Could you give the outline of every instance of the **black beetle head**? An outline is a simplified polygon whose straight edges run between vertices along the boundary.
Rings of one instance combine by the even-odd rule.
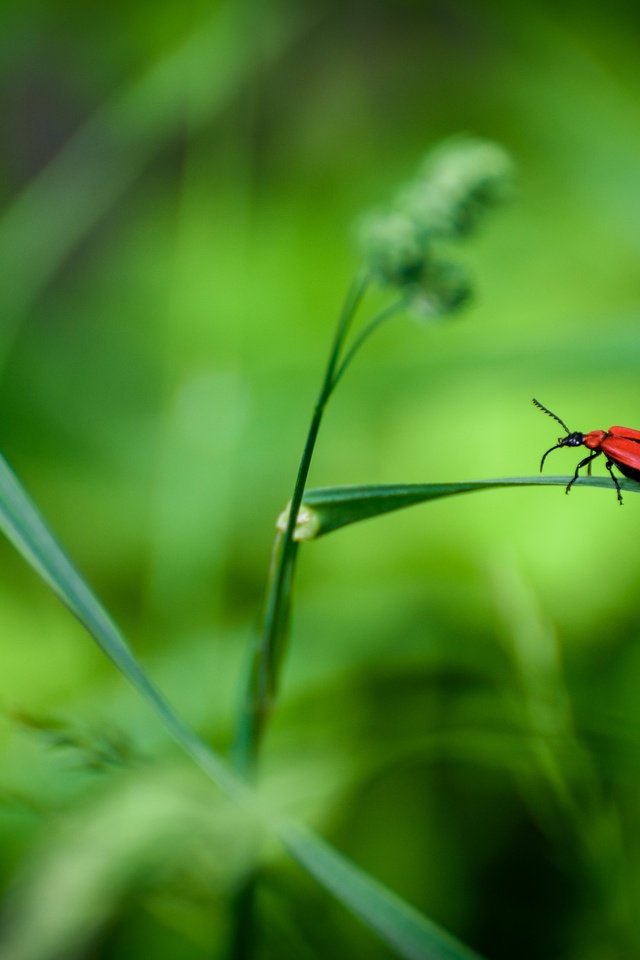
[[[566,446],[571,447],[575,447],[583,445],[585,440],[584,434],[580,432],[571,432],[568,436],[559,438],[557,444],[545,452],[542,458],[540,466],[540,471],[542,472],[545,460],[548,454],[554,450]]]

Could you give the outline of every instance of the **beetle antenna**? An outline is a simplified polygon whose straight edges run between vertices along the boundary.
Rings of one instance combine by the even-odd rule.
[[[563,428],[569,436],[571,432],[563,421],[555,414],[547,408],[534,398],[533,399],[533,404],[559,423]],[[543,460],[544,463],[544,457]]]
[[[545,460],[548,454],[554,450],[560,448],[564,444],[560,443],[553,446],[553,447],[546,451],[542,458],[540,465],[540,471],[542,473]]]

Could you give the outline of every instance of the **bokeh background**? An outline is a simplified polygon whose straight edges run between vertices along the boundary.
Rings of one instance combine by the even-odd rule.
[[[409,318],[395,320],[368,345],[331,403],[312,470],[311,484],[449,480],[533,474],[559,430],[530,405],[534,395],[580,431],[622,423],[640,428],[640,86],[637,7],[626,3],[375,2],[82,3],[77,0],[5,0],[0,17],[2,136],[0,147],[0,445],[68,549],[178,710],[221,750],[231,741],[250,639],[259,615],[275,517],[287,500],[337,311],[358,262],[354,225],[365,210],[384,204],[438,139],[465,132],[497,140],[512,153],[520,170],[517,197],[464,252],[478,284],[474,304],[455,320],[431,329]],[[282,699],[265,750],[264,788],[367,870],[488,958],[622,960],[639,956],[640,816],[639,498],[629,492],[621,510],[612,491],[546,488],[489,492],[427,505],[347,529],[303,549]],[[229,897],[242,881],[251,846],[232,813],[185,763],[135,695],[5,541],[0,544],[0,882],[16,960],[151,957],[172,960],[225,956]],[[388,957],[392,954],[274,850],[266,858],[258,903],[260,958]],[[558,450],[550,472],[571,473],[574,458]]]

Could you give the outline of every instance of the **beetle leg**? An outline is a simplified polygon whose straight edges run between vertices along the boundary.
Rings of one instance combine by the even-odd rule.
[[[617,479],[612,470],[612,462],[608,459],[605,464],[608,471],[615,486],[617,494],[617,498],[620,505],[624,502],[622,497],[619,483]]]
[[[567,485],[565,492],[568,493],[573,485],[579,477],[579,470],[585,466],[590,467],[592,461],[599,456],[602,451],[593,451],[590,455],[579,462],[575,470],[574,476]],[[616,484],[616,488],[618,485],[614,477],[614,481]]]

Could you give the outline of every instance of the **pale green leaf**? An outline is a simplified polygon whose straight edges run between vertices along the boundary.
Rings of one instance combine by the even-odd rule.
[[[300,512],[296,540],[306,540],[315,539],[341,527],[386,513],[429,501],[460,494],[498,488],[544,486],[567,486],[571,477],[541,476],[537,477],[517,477],[446,483],[345,486],[309,490],[305,494]],[[611,492],[615,504],[615,493],[611,479],[602,477],[583,477],[573,485],[573,491],[579,487],[606,488]],[[622,492],[640,492],[640,484],[630,480],[619,480]]]

